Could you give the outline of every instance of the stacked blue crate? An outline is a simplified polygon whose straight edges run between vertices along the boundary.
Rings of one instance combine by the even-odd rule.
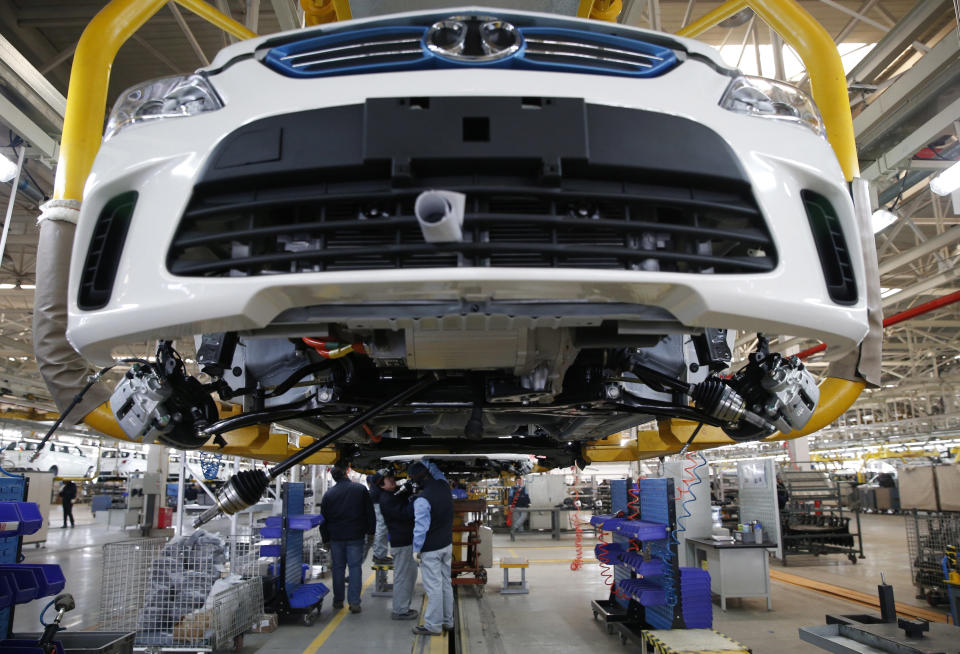
[[[267,518],[265,525],[259,532],[263,538],[280,538],[280,544],[261,545],[260,554],[265,557],[275,557],[280,559],[280,572],[283,577],[281,590],[285,593],[289,607],[298,611],[308,609],[319,604],[330,591],[323,583],[304,584],[303,549],[303,532],[318,526],[324,521],[320,514],[304,514],[304,499],[305,487],[303,483],[284,483],[283,490],[283,516],[272,516]]]
[[[12,606],[59,594],[65,586],[65,578],[59,564],[18,564],[22,536],[37,532],[42,526],[43,518],[36,503],[24,501],[26,493],[26,479],[22,476],[0,476],[0,631],[0,637],[7,638],[11,634]],[[10,645],[13,641],[4,641],[0,646]]]
[[[628,480],[610,480],[611,509],[614,516],[618,513],[628,514]],[[620,562],[613,566],[614,582],[618,587],[624,582],[632,579],[634,575],[631,569]],[[626,551],[630,545],[630,538],[614,533],[612,537],[612,547]],[[629,607],[629,599],[614,595],[614,600],[625,609]]]
[[[676,606],[677,602],[677,585],[679,573],[677,562],[676,542],[672,531],[675,527],[675,509],[673,505],[673,480],[668,478],[645,478],[640,480],[640,520],[664,525],[664,536],[659,539],[646,542],[652,558],[649,567],[654,572],[658,566],[660,574],[644,577],[660,591],[655,593],[653,589],[645,589],[644,597],[649,603],[645,605],[645,620],[652,629],[669,629],[679,626],[679,611]]]
[[[709,573],[705,570],[699,568],[683,567],[680,570],[680,590],[682,614],[685,628],[691,629],[696,628],[712,629],[712,598]]]

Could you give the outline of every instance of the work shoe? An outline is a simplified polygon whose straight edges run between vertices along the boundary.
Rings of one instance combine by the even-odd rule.
[[[452,625],[453,624],[449,625],[443,624],[442,628],[444,632],[453,632],[454,630],[454,626]]]
[[[360,613],[362,609],[360,605],[350,605],[348,610],[352,613]]]
[[[417,610],[409,609],[402,613],[391,613],[391,618],[394,620],[405,620],[416,619],[420,613]]]
[[[333,608],[336,609],[342,609],[345,603],[341,600],[334,600],[333,603]]]
[[[412,628],[412,633],[416,635],[429,636],[438,636],[442,635],[442,631],[440,632],[434,632],[428,629],[422,625],[418,625]]]
[[[395,560],[390,556],[383,557],[379,557],[373,556],[373,563],[378,564],[392,564]]]

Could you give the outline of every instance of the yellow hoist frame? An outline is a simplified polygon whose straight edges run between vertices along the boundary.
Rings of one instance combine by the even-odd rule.
[[[101,143],[111,64],[121,46],[152,16],[167,4],[167,0],[111,0],[89,23],[78,42],[72,66],[53,198],[81,201],[83,188]],[[794,0],[729,0],[677,33],[692,38],[748,7],[778,33],[801,57],[809,74],[813,97],[822,112],[827,134],[848,182],[859,174],[846,81],[838,51],[829,34]],[[688,420],[666,419],[659,421],[657,430],[639,431],[635,440],[624,441],[619,434],[586,444],[582,450],[586,461],[633,461],[678,452],[697,424]],[[266,425],[235,430],[222,435],[228,444],[222,448],[210,441],[200,449],[277,462],[313,442],[311,437],[301,437],[291,443],[287,434],[271,432]],[[866,384],[828,376],[820,385],[820,403],[806,428],[785,436],[777,433],[765,440],[794,438],[812,433],[833,422],[851,406]],[[349,0],[299,0],[307,27],[352,18]],[[203,0],[174,0],[178,4],[231,35],[244,40],[257,35]],[[622,8],[622,0],[579,0],[578,17],[615,21]],[[85,416],[85,422],[98,431],[119,440],[130,440],[117,424],[107,403]],[[696,450],[735,443],[719,428],[704,426],[693,446]],[[328,448],[303,463],[332,464],[338,459],[335,448]],[[223,406],[222,412],[226,417],[232,409]]]

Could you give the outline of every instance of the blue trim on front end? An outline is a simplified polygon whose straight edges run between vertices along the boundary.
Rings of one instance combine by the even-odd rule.
[[[517,30],[525,38],[517,52],[501,59],[490,61],[459,60],[438,55],[428,49],[423,41],[427,27],[394,26],[373,28],[321,36],[285,44],[269,49],[262,62],[275,71],[289,77],[306,78],[399,71],[464,68],[492,68],[551,71],[647,78],[659,76],[674,68],[679,62],[676,53],[669,48],[627,38],[575,29],[530,27]],[[420,56],[405,61],[381,62],[366,64],[352,64],[315,71],[296,68],[285,57],[355,43],[361,45],[383,36],[419,38]],[[527,57],[537,55],[527,50],[526,37],[562,39],[572,39],[659,58],[651,61],[650,68],[631,70],[604,67],[600,64],[595,65],[536,61]]]
[[[520,28],[519,31],[526,41],[526,37],[561,38],[566,37],[594,43],[601,46],[607,46],[660,58],[661,61],[651,60],[651,67],[634,71],[610,69],[605,69],[598,65],[565,64],[534,61],[521,57],[524,68],[537,69],[549,69],[566,72],[619,75],[645,78],[658,76],[677,66],[678,60],[675,52],[668,48],[641,41],[605,34],[601,34],[581,30],[558,28]]]
[[[289,77],[308,78],[337,75],[382,72],[430,67],[431,54],[423,47],[422,40],[428,29],[423,27],[402,27],[398,26],[373,28],[321,36],[300,41],[296,41],[272,48],[267,53],[263,61],[269,67],[277,72]],[[321,71],[311,71],[293,67],[291,63],[284,61],[284,57],[352,43],[362,43],[368,39],[382,36],[410,37],[418,39],[422,55],[418,58],[407,61],[367,64],[353,64]]]

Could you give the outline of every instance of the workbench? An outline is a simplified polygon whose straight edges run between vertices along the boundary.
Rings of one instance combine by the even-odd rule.
[[[766,597],[767,609],[771,610],[769,563],[767,550],[776,547],[776,543],[764,542],[759,544],[716,541],[711,539],[687,538],[688,558],[697,567],[706,567],[710,574],[712,592],[720,596],[721,609],[725,611],[727,597]]]

